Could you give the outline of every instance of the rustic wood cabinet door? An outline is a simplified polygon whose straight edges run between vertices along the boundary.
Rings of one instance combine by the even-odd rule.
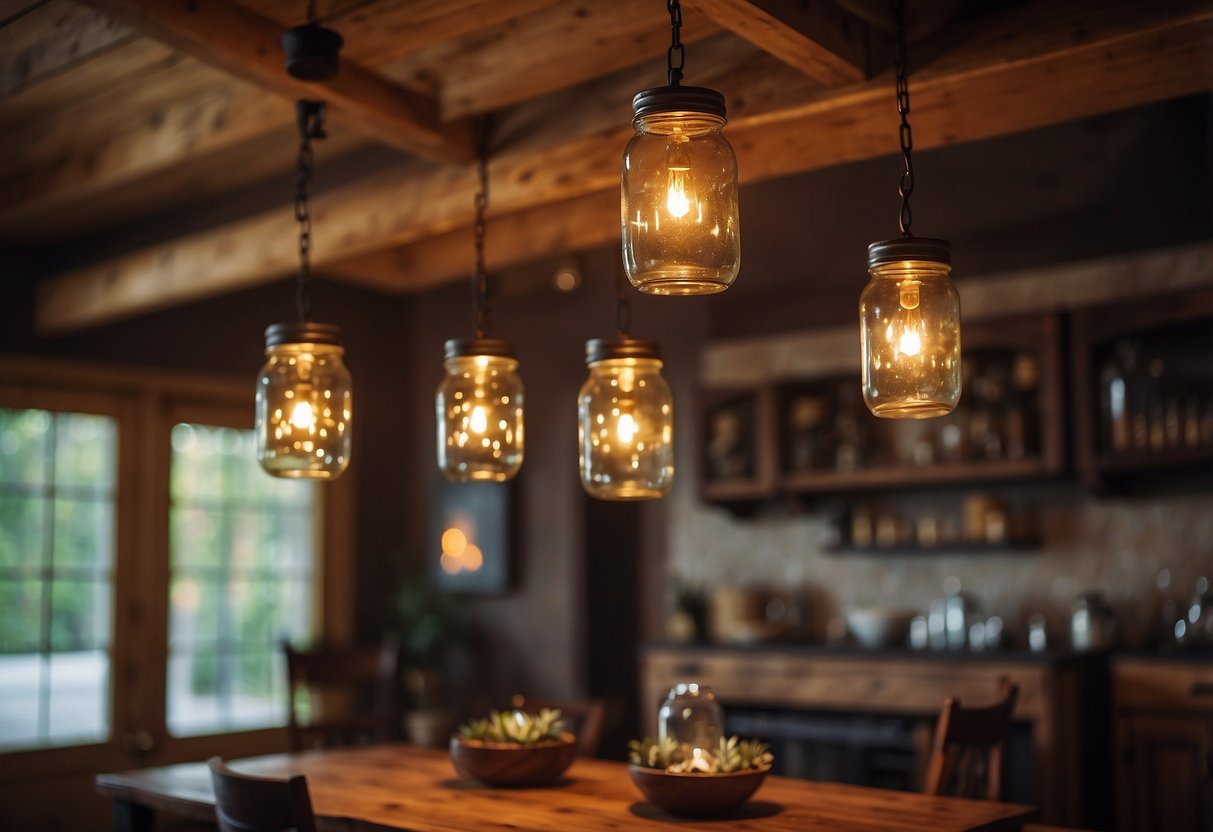
[[[1121,828],[1137,831],[1164,830],[1171,832],[1213,832],[1213,808],[1211,804],[1208,757],[1213,729],[1213,716],[1185,715],[1169,716],[1147,715],[1130,715],[1120,720],[1127,740],[1120,781],[1122,806],[1126,807],[1128,816],[1121,819]]]

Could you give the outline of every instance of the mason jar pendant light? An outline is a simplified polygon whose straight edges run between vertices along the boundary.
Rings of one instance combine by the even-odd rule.
[[[351,377],[343,362],[343,350],[339,327],[311,321],[309,292],[311,233],[309,190],[313,172],[312,140],[324,138],[325,107],[322,101],[298,101],[296,107],[300,140],[295,179],[294,210],[299,226],[299,268],[296,285],[297,322],[272,324],[266,331],[266,360],[256,384],[255,429],[259,444],[258,457],[263,468],[272,475],[286,478],[335,479],[349,464],[351,445],[352,389]],[[305,81],[325,80],[336,74],[342,38],[335,32],[317,25],[314,2],[308,5],[308,24],[290,29],[282,38],[288,73]]]
[[[272,324],[266,331],[266,361],[258,379],[256,397],[256,433],[259,439],[259,459],[263,468],[274,476],[294,478],[331,479],[340,475],[349,464],[351,439],[352,389],[351,377],[343,362],[343,349],[338,326],[311,321],[309,285],[310,271],[311,226],[308,190],[313,168],[312,140],[324,138],[324,103],[301,101],[296,104],[301,141],[296,172],[295,214],[300,226],[299,249],[300,263],[296,287],[297,322]]]
[[[868,254],[869,281],[860,298],[863,397],[870,411],[878,417],[920,419],[950,414],[960,399],[962,382],[959,296],[950,278],[951,267],[950,244],[947,240],[914,237],[910,230],[912,218],[909,200],[914,188],[907,67],[907,53],[903,2],[896,2],[898,57],[895,69],[898,112],[902,116],[899,136],[904,165],[899,188],[902,201],[899,222],[902,237],[870,244]]]
[[[444,346],[444,375],[436,393],[437,439],[437,459],[440,470],[450,481],[507,481],[517,474],[524,457],[523,386],[512,344],[507,341],[488,337],[490,327],[489,290],[484,256],[485,214],[488,202],[487,129],[482,127],[478,164],[479,190],[475,198],[475,269],[472,276],[473,308],[476,329],[474,339],[449,339]]]
[[[635,134],[628,144],[623,159],[621,212],[623,259],[629,281],[643,292],[662,295],[714,294],[729,288],[741,267],[736,156],[722,131],[727,119],[724,97],[713,89],[681,86],[685,50],[679,38],[682,21],[679,0],[668,0],[673,40],[667,52],[667,86],[640,91],[633,100]]]
[[[592,339],[585,344],[589,374],[579,393],[579,457],[583,489],[592,497],[604,500],[635,500],[660,498],[669,492],[673,482],[673,406],[671,390],[661,373],[662,363],[657,342],[630,337],[630,309],[622,276],[616,306],[616,339]]]

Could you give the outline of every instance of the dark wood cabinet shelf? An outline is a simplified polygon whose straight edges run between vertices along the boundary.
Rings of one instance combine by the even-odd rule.
[[[1084,483],[1095,490],[1133,492],[1138,483],[1172,471],[1179,473],[1205,470],[1213,475],[1213,290],[1201,289],[1130,303],[1111,304],[1074,311],[1072,318],[1071,341],[1076,472]]]
[[[1213,445],[1194,448],[1168,448],[1157,450],[1122,452],[1101,452],[1094,457],[1094,465],[1098,470],[1109,473],[1123,473],[1165,468],[1180,468],[1192,466],[1213,466]]]
[[[782,479],[784,488],[791,493],[806,493],[911,488],[974,482],[995,482],[1045,477],[1054,473],[1055,469],[1036,457],[1013,460],[977,461],[919,467],[894,466],[847,471],[802,471],[785,474]]]
[[[770,384],[748,390],[706,390],[700,396],[699,440],[701,466],[700,491],[703,500],[735,506],[776,498],[911,489],[927,486],[1028,480],[1053,476],[1064,470],[1061,388],[1060,322],[1057,315],[1040,315],[978,323],[964,328],[966,387],[958,411],[943,419],[916,421],[878,419],[866,411],[859,394],[859,372]]]
[[[863,547],[844,544],[828,547],[826,551],[832,554],[871,555],[921,555],[963,553],[988,553],[992,554],[1029,551],[1040,548],[1041,544],[1040,539],[1025,539],[993,543],[982,541],[967,541],[929,546],[923,545],[902,544],[887,546],[872,545]]]

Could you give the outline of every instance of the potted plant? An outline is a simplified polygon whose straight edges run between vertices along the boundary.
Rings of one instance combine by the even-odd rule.
[[[475,630],[471,619],[455,597],[437,590],[423,577],[414,577],[403,582],[395,597],[394,623],[404,660],[404,678],[408,707],[405,714],[405,727],[409,740],[420,745],[441,746],[449,734],[452,721],[446,695],[449,659],[454,652],[472,647],[475,639]]]
[[[697,817],[715,816],[727,813],[742,805],[758,788],[773,762],[768,745],[756,740],[742,740],[735,736],[720,738],[715,750],[694,749],[667,736],[657,741],[648,738],[629,742],[629,773],[634,783],[650,803],[674,814]]]
[[[450,751],[453,765],[462,776],[493,786],[536,786],[551,783],[562,775],[576,757],[576,737],[565,729],[559,710],[544,708],[537,715],[518,710],[504,712],[492,711],[487,719],[472,720],[461,726],[450,738]]]

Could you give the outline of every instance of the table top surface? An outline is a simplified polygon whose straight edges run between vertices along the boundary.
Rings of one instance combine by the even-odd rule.
[[[768,776],[748,803],[724,819],[683,821],[647,803],[629,778],[626,764],[579,758],[556,785],[541,788],[493,789],[459,778],[446,751],[393,744],[366,747],[271,755],[228,762],[234,770],[264,776],[306,775],[316,815],[324,826],[337,825],[347,828],[425,832],[457,832],[477,830],[665,829],[688,822],[697,827],[769,832],[827,830],[838,832],[947,832],[965,830],[1016,830],[1036,813],[1032,807]],[[213,819],[213,793],[206,763],[191,763],[97,775],[96,788],[103,795],[165,812],[202,819]]]

